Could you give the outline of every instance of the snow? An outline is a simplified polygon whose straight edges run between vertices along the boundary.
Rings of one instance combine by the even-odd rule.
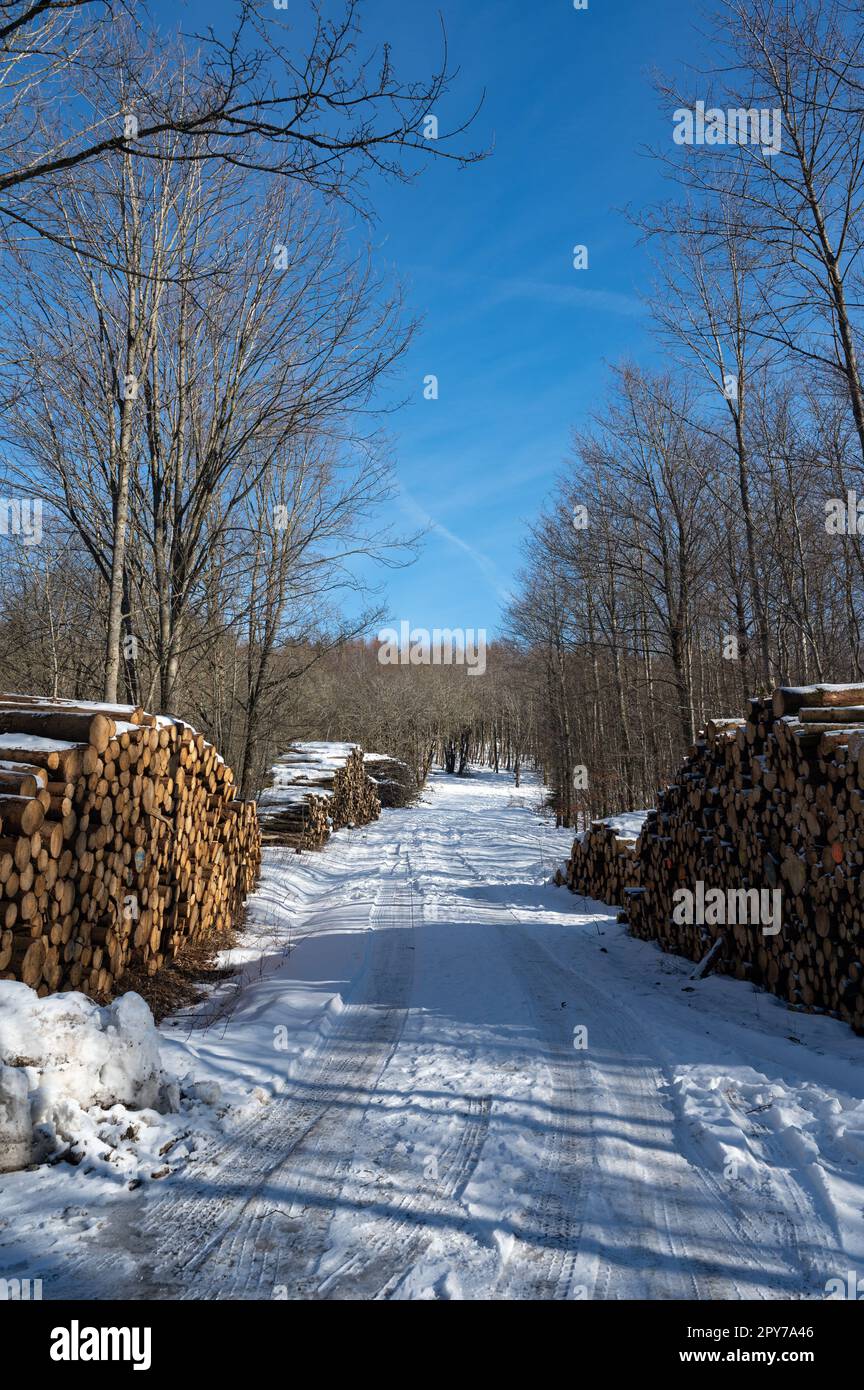
[[[303,785],[307,790],[320,784],[323,778],[330,778],[331,772],[321,764],[300,763],[287,765],[277,764],[271,769],[273,776],[273,789],[289,789],[297,785]]]
[[[76,743],[51,739],[40,736],[23,733],[8,733],[0,735],[0,756],[5,750],[20,751],[27,751],[39,753],[65,752],[82,747],[80,743]]]
[[[350,742],[328,741],[300,741],[292,744],[285,758],[299,757],[300,761],[308,761],[337,768],[343,765],[345,761],[359,745]]]
[[[828,1283],[864,1266],[864,1041],[833,1019],[789,1011],[779,1000],[725,976],[693,981],[693,963],[628,937],[612,911],[551,884],[571,836],[541,816],[542,788],[484,772],[463,780],[436,774],[421,803],[331,842],[316,856],[268,847],[262,885],[249,904],[249,928],[229,958],[239,972],[159,1030],[160,1068],[181,1080],[180,1112],[96,1110],[94,1120],[107,1138],[76,1167],[60,1163],[0,1177],[0,1267],[43,1279],[45,1297],[509,1299],[514,1298],[825,1298]],[[137,1139],[120,1142],[119,1126],[141,1117]],[[116,1092],[91,1091],[103,1103]]]
[[[291,745],[287,752],[271,767],[269,773],[271,785],[258,794],[257,803],[264,814],[281,806],[303,803],[312,795],[326,801],[332,797],[334,774],[344,766],[351,753],[360,745],[343,742],[309,742],[300,741]]]
[[[795,695],[817,695],[821,693],[833,693],[842,692],[852,689],[859,689],[864,691],[864,683],[854,684],[820,683],[807,686],[800,686],[780,687],[782,693],[791,693]]]
[[[31,1162],[33,1155],[32,1125],[30,1115],[28,1086],[26,1074],[19,1069],[0,1064],[0,1173],[22,1168]]]
[[[104,1169],[127,1178],[152,1165],[165,1144],[175,1142],[178,1124],[162,1117],[181,1110],[181,1090],[187,1109],[218,1105],[221,1096],[211,1080],[196,1086],[188,1075],[182,1082],[163,1067],[160,1038],[148,1006],[140,996],[131,991],[103,1008],[78,992],[65,992],[41,998],[24,983],[0,980],[0,1171],[11,1171],[31,1163],[64,1157],[87,1170]],[[139,1144],[142,1133],[150,1138]]]
[[[132,1103],[150,1107],[157,1103],[162,1082],[158,1038],[149,1009],[140,996],[130,992],[103,1009],[80,993],[64,992],[41,998],[24,983],[0,980],[0,1062],[25,1068],[38,1088],[39,1122],[50,1117],[56,1104],[72,1100],[84,1107],[95,1104]]]
[[[115,710],[124,709],[131,715],[138,707],[130,705],[120,705],[102,702],[59,698],[51,696],[35,696],[18,692],[12,692],[3,694],[3,699],[8,703],[19,699],[23,702],[19,708],[23,710],[31,707],[48,712],[56,708],[87,712],[113,714]]]
[[[635,841],[638,839],[646,819],[651,812],[647,810],[641,810],[622,813],[618,815],[606,817],[601,820],[600,824],[607,826],[614,831],[619,838]],[[577,832],[574,838],[576,842],[582,843],[589,832],[590,827]]]
[[[281,805],[305,803],[311,794],[315,795],[323,799],[329,799],[332,795],[332,790],[313,784],[289,785],[274,781],[274,785],[261,792],[258,797],[258,806],[264,808],[277,807]]]
[[[300,752],[287,754],[270,768],[271,785],[260,792],[257,799],[259,806],[266,808],[302,802],[311,794],[327,799],[332,796],[332,782],[334,773],[345,764],[347,757],[356,745],[345,744],[295,745]],[[364,754],[364,764],[395,761],[384,754]],[[326,750],[319,756],[312,758],[315,749]]]
[[[639,810],[605,818],[604,823],[617,834],[620,839],[638,840],[646,819],[651,812],[647,810]]]
[[[20,761],[4,760],[0,760],[0,773],[7,772],[20,773],[22,769],[22,764]],[[37,768],[31,775],[41,774],[41,778],[43,782],[47,781],[47,773],[42,768]]]
[[[284,785],[305,781],[312,783],[328,780],[341,768],[359,745],[343,742],[300,742],[292,744],[271,769],[274,783]]]

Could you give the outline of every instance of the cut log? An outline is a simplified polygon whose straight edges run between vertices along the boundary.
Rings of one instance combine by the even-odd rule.
[[[0,819],[7,833],[13,830],[25,835],[32,835],[43,823],[45,816],[44,808],[38,800],[28,796],[0,794]]]
[[[63,710],[36,707],[28,710],[0,708],[0,734],[30,734],[36,737],[89,744],[99,753],[103,752],[114,735],[116,727],[115,721],[100,713],[79,713]]]
[[[180,720],[165,720],[132,707],[106,707],[6,696],[0,696],[0,927],[14,935],[2,948],[4,974],[29,982],[41,992],[72,987],[105,999],[117,990],[131,965],[152,975],[191,941],[225,931],[254,887],[260,863],[260,834],[254,804],[235,801],[234,777],[205,738]],[[44,952],[32,943],[44,940]]]
[[[711,721],[644,824],[625,872],[610,822],[591,827],[574,847],[565,877],[572,888],[608,902],[623,902],[631,934],[770,990],[797,1007],[827,1011],[864,1031],[864,685],[782,687],[768,699],[752,699],[748,716],[736,728],[729,720]],[[681,887],[704,902],[709,891],[718,889],[725,919],[677,911]]]
[[[781,687],[775,690],[772,699],[772,713],[775,718],[797,713],[803,706],[814,707],[848,706],[854,705],[860,698],[864,689],[861,685],[835,685],[821,684],[807,687]]]

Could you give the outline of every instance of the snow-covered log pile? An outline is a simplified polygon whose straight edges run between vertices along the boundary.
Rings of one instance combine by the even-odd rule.
[[[254,804],[235,801],[233,774],[206,739],[180,720],[147,714],[143,709],[17,695],[0,695],[0,978],[20,980],[42,994],[64,988],[109,997],[131,963],[153,974],[187,942],[227,928],[256,880],[260,859],[260,841]]]
[[[414,774],[407,764],[400,760],[392,758],[385,754],[364,753],[364,762],[366,771],[378,794],[382,807],[406,807],[416,798],[419,789]]]
[[[626,894],[631,932],[696,960],[712,952],[711,965],[761,985],[798,1006],[825,1009],[864,1030],[864,685],[779,688],[771,698],[752,700],[748,718],[710,721],[678,775],[647,819],[638,846],[642,884]]]
[[[367,824],[380,816],[381,802],[375,786],[366,771],[362,749],[356,744],[340,742],[299,742],[292,745],[270,770],[270,784],[258,797],[258,809],[264,842],[291,845],[301,849],[321,848],[333,830]]]
[[[592,821],[589,829],[577,835],[564,871],[557,876],[557,881],[591,898],[614,905],[623,906],[625,902],[625,890],[637,886],[640,880],[636,843],[648,812],[642,811]]]

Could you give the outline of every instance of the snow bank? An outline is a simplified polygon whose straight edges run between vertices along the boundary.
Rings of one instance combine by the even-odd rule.
[[[50,1117],[59,1101],[71,1099],[83,1107],[120,1103],[145,1108],[158,1108],[164,1100],[165,1079],[160,1066],[158,1035],[148,1006],[140,996],[131,992],[102,1008],[80,993],[67,992],[40,998],[27,984],[6,980],[0,983],[0,1063],[26,1070],[38,1093],[39,1122]]]
[[[770,1183],[777,1188],[778,1206],[784,1199],[783,1187],[808,1190],[816,1207],[828,1215],[848,1258],[860,1268],[864,1258],[864,1207],[862,1203],[862,1163],[864,1159],[864,1099],[834,1087],[829,1059],[817,1080],[786,1077],[744,1064],[719,1070],[716,1066],[676,1064],[672,1084],[689,1129],[712,1160],[719,1175],[744,1181],[765,1192]]]
[[[103,1008],[80,993],[66,992],[41,998],[24,983],[0,980],[0,1172],[59,1157],[91,1167],[118,1162],[123,1172],[135,1174],[142,1163],[145,1168],[177,1142],[179,1112],[218,1106],[221,1099],[218,1085],[193,1083],[191,1074],[181,1080],[163,1069],[160,1053],[161,1039],[146,1001],[131,991]],[[148,1130],[150,1142],[139,1143]]]
[[[0,1065],[0,1172],[10,1171],[29,1165],[32,1155],[32,1136],[27,1079],[24,1073],[15,1068]]]

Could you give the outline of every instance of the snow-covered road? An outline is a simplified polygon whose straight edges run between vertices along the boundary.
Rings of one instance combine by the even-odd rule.
[[[167,1064],[216,1081],[241,1103],[219,1131],[160,1178],[131,1189],[106,1174],[47,1170],[0,1179],[0,1262],[39,1270],[47,1296],[211,1298],[825,1298],[827,1281],[864,1273],[864,1042],[833,1021],[795,1014],[744,984],[724,979],[691,982],[689,964],[627,937],[608,911],[549,883],[570,839],[538,816],[539,787],[515,790],[509,778],[481,772],[466,780],[436,776],[420,807],[386,813],[373,827],[339,836],[318,856],[268,851],[265,878],[252,907],[243,974],[180,1022],[163,1026]]]

